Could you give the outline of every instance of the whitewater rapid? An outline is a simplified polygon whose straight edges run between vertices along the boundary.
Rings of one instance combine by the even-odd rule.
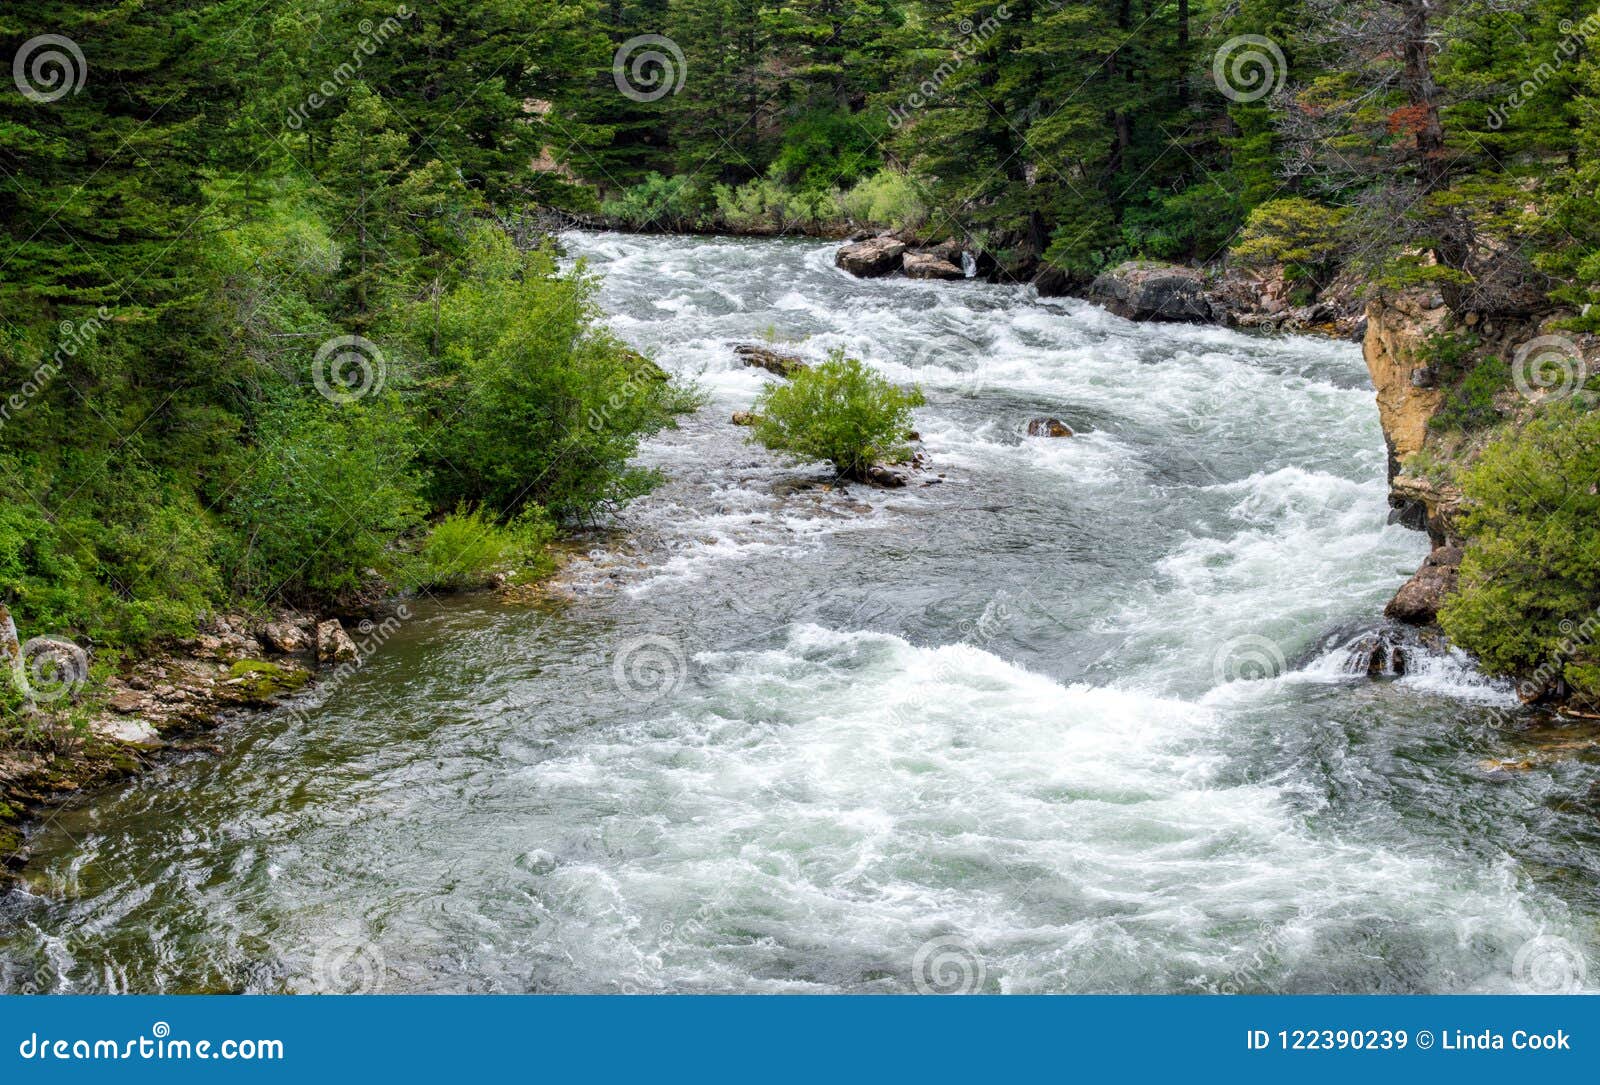
[[[1600,911],[1584,758],[1550,759],[1511,773],[1484,764],[1523,754],[1526,739],[1488,726],[1515,699],[1457,655],[1420,656],[1406,677],[1380,683],[1346,673],[1346,649],[1426,552],[1426,538],[1388,522],[1382,438],[1359,350],[1350,344],[1127,322],[1084,304],[987,284],[849,279],[823,243],[570,234],[568,252],[603,279],[599,300],[615,333],[706,393],[707,406],[640,454],[667,482],[624,512],[563,575],[569,603],[533,609],[480,600],[429,605],[348,682],[223,733],[223,756],[182,761],[66,817],[42,839],[29,891],[0,906],[15,932],[1,946],[52,989],[330,989],[528,991],[1480,991],[1525,989],[1530,953],[1587,953]],[[738,364],[734,345],[763,341],[817,361],[837,346],[928,395],[915,421],[931,466],[902,491],[833,486],[822,467],[782,463],[728,421],[776,377]],[[1025,436],[1031,418],[1059,417],[1078,433],[1060,441]]]

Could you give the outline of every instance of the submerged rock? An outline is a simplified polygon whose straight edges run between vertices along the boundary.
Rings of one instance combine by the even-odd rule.
[[[1459,566],[1462,559],[1462,549],[1454,546],[1441,546],[1434,549],[1414,576],[1401,587],[1384,611],[1386,617],[1412,625],[1427,625],[1433,623],[1444,600],[1456,587]]]
[[[1065,438],[1074,436],[1074,431],[1058,419],[1054,418],[1037,418],[1030,421],[1027,426],[1027,435],[1035,437],[1058,438]]]
[[[908,484],[909,478],[908,472],[879,464],[875,464],[868,468],[865,474],[865,481],[875,485],[887,488],[903,488]]]
[[[762,368],[780,377],[790,378],[797,372],[809,368],[808,363],[796,355],[753,344],[743,344],[735,347],[735,352],[745,366]]]
[[[908,245],[896,238],[884,236],[842,246],[836,256],[835,265],[858,277],[873,277],[886,275],[900,269]]]
[[[1088,299],[1104,306],[1118,315],[1137,321],[1209,322],[1214,319],[1213,309],[1206,295],[1205,278],[1201,271],[1183,266],[1141,261],[1128,261],[1099,275],[1088,288]]]
[[[930,253],[907,253],[903,258],[904,273],[910,278],[928,280],[960,280],[966,278],[963,270],[955,264],[937,255]]]
[[[230,667],[226,678],[222,682],[217,694],[224,699],[250,704],[267,703],[278,695],[295,691],[303,687],[310,679],[310,673],[299,667],[286,666],[258,660],[241,660]]]

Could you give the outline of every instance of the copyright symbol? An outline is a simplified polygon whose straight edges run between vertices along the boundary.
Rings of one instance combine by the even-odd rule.
[[[1418,1047],[1424,1050],[1431,1048],[1433,1046],[1434,1038],[1431,1032],[1425,1030],[1418,1033],[1416,1040]]]

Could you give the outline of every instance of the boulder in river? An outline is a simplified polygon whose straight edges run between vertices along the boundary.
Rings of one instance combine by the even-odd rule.
[[[1204,274],[1196,269],[1147,261],[1128,261],[1099,275],[1089,287],[1087,298],[1123,317],[1137,321],[1208,322],[1213,319],[1213,308],[1207,296]]]
[[[359,654],[356,646],[337,619],[332,619],[317,624],[317,655],[319,662],[326,664],[338,662],[352,662],[358,659]]]
[[[1461,548],[1447,545],[1435,548],[1414,576],[1401,587],[1385,609],[1385,616],[1412,625],[1427,625],[1433,623],[1444,600],[1455,589],[1462,555]]]
[[[865,481],[877,486],[888,488],[903,488],[908,484],[909,476],[907,472],[880,464],[874,464],[865,471]]]
[[[1058,419],[1054,418],[1037,418],[1030,421],[1027,426],[1028,436],[1052,438],[1065,438],[1074,436],[1074,431]]]
[[[934,254],[928,253],[906,253],[903,258],[903,269],[906,276],[913,279],[936,280],[960,280],[965,278],[965,274],[959,266]]]
[[[758,417],[754,412],[745,410],[733,412],[730,420],[733,425],[746,427],[755,425],[758,421]]]
[[[836,265],[857,277],[872,277],[886,275],[900,269],[907,246],[902,240],[889,236],[883,236],[842,246],[836,256]]]
[[[791,378],[796,372],[808,368],[808,364],[799,356],[752,344],[744,344],[736,347],[735,352],[746,366],[762,368],[780,377]]]

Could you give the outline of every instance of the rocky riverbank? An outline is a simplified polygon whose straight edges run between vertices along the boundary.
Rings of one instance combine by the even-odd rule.
[[[409,612],[402,603],[353,625],[354,638],[339,618],[317,620],[289,610],[263,618],[236,614],[213,616],[192,638],[170,644],[117,668],[109,677],[91,682],[87,669],[51,672],[56,681],[47,698],[22,708],[22,739],[0,749],[0,873],[18,866],[27,858],[23,823],[73,794],[108,784],[138,772],[160,756],[209,748],[202,736],[235,712],[266,707],[341,668],[357,666]]]
[[[1428,533],[1433,548],[1416,573],[1399,590],[1384,612],[1394,620],[1435,632],[1439,610],[1458,586],[1460,564],[1473,542],[1461,517],[1465,501],[1460,481],[1492,440],[1527,424],[1544,406],[1573,394],[1600,365],[1600,338],[1567,329],[1572,313],[1556,311],[1514,315],[1452,314],[1437,293],[1419,291],[1381,296],[1369,304],[1364,354],[1374,387],[1388,451],[1391,515],[1406,525]],[[1521,700],[1572,715],[1593,714],[1572,702],[1564,684],[1548,674],[1514,675]],[[1494,360],[1506,366],[1509,376],[1502,387],[1467,390],[1467,374]],[[1540,350],[1550,350],[1556,372],[1541,371]],[[1470,344],[1464,357],[1456,358],[1442,344]],[[1483,417],[1464,427],[1457,416],[1465,409]]]
[[[1139,321],[1208,323],[1249,330],[1322,334],[1359,341],[1366,333],[1366,314],[1355,276],[1343,276],[1317,292],[1291,282],[1282,265],[1255,269],[1223,263],[1199,268],[1146,260],[1125,261],[1090,280],[1076,279],[1045,265],[1019,275],[1019,269],[994,256],[950,240],[930,245],[891,233],[849,239],[836,254],[836,266],[861,278],[900,274],[909,278],[950,280],[970,277],[1032,285],[1044,296],[1073,296],[1094,302],[1128,319]]]

